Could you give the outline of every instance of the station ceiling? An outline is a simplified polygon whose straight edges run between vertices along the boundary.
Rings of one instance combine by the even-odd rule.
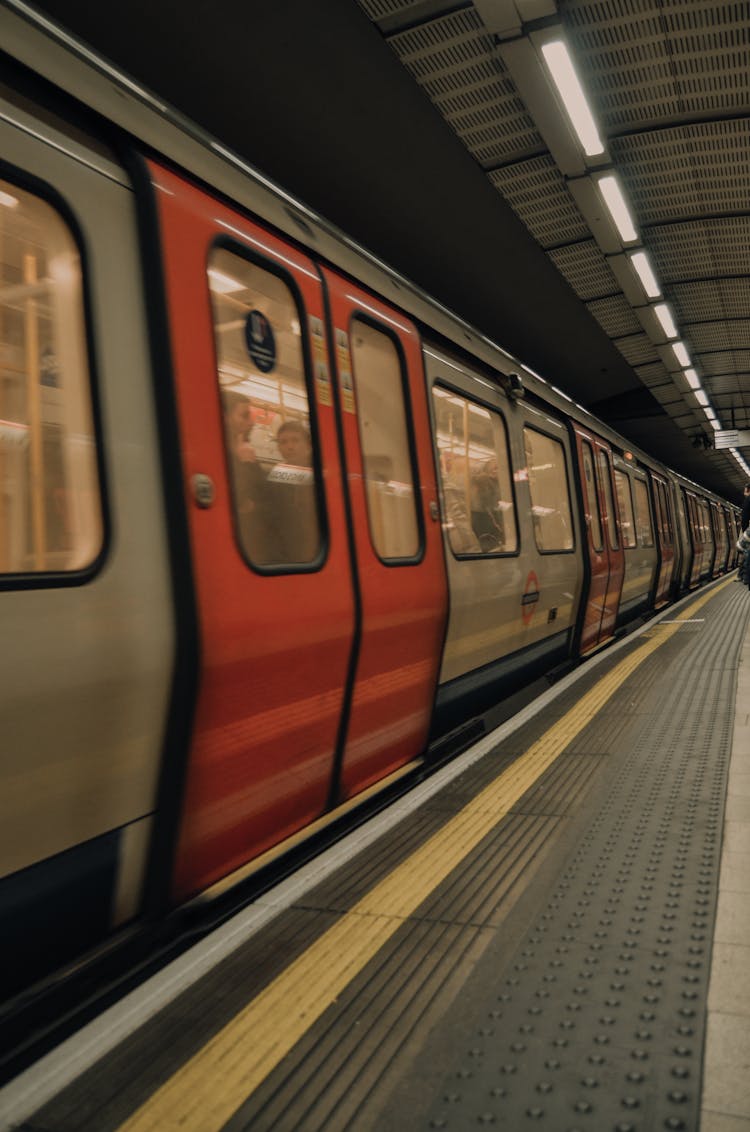
[[[38,0],[34,5],[229,146],[268,176],[638,445],[703,485],[737,502],[747,475],[727,450],[714,448],[714,427],[697,401],[677,358],[630,263],[629,252],[645,250],[720,431],[750,429],[750,2],[716,3],[706,0],[241,0],[133,0],[121,5],[91,4],[89,0]],[[585,159],[542,61],[541,46],[560,35],[568,45],[604,143],[603,154]],[[598,193],[598,178],[615,172],[634,218],[636,238],[620,238]]]

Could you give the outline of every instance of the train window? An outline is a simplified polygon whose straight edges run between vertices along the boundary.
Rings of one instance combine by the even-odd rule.
[[[639,543],[644,546],[654,546],[654,539],[650,512],[647,483],[638,477],[634,477],[634,493],[636,528]]]
[[[707,543],[713,541],[712,536],[709,509],[707,503],[702,500],[699,505],[701,521],[702,535],[702,541]]]
[[[352,325],[351,341],[352,363],[364,472],[370,534],[375,551],[383,561],[415,557],[420,549],[420,536],[417,515],[413,468],[410,449],[402,365],[399,353],[391,336],[358,318]]]
[[[693,544],[697,546],[700,541],[702,541],[695,497],[690,495],[686,496],[688,507],[689,522]]]
[[[625,472],[615,469],[614,474],[616,491],[620,516],[624,548],[631,548],[637,545],[636,531],[634,518],[631,486],[629,477]]]
[[[663,498],[664,530],[665,534],[665,543],[671,546],[674,542],[674,535],[672,513],[670,499],[670,495],[665,485],[661,483],[660,487]]]
[[[538,549],[544,552],[565,551],[573,549],[573,531],[570,507],[565,450],[560,442],[527,426],[524,430],[524,440],[534,531]]]
[[[607,514],[607,527],[611,549],[619,549],[619,544],[611,481],[609,456],[599,448],[597,455]]]
[[[660,492],[660,485],[658,481],[652,479],[653,493],[653,501],[654,524],[658,542],[663,545],[665,541],[664,533],[665,529],[665,521],[663,509],[663,498]]]
[[[598,493],[594,469],[593,454],[590,443],[582,441],[583,470],[585,482],[587,511],[590,517],[590,528],[592,544],[596,551],[601,551],[603,547],[602,532]]]
[[[662,544],[666,546],[671,545],[673,541],[672,528],[667,495],[666,488],[662,482],[658,480],[654,481],[657,497],[660,502],[660,524]]]
[[[3,275],[0,300],[0,572],[7,574],[38,574],[79,571],[93,564],[103,545],[103,530],[84,319],[81,264],[77,246],[64,220],[47,201],[0,179],[0,269]]]
[[[500,414],[451,391],[435,385],[433,394],[443,507],[450,546],[455,555],[487,555],[516,552],[518,543],[506,427]]]
[[[280,276],[224,248],[214,248],[209,258],[208,279],[212,303],[219,379],[236,535],[243,553],[252,565],[285,568],[316,563],[321,550],[321,531],[310,426],[310,412],[302,340],[300,311],[288,283]]]

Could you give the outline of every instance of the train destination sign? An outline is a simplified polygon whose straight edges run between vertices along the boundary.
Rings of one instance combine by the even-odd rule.
[[[714,445],[715,449],[721,449],[733,447],[745,447],[750,446],[750,430],[719,430],[714,433]]]

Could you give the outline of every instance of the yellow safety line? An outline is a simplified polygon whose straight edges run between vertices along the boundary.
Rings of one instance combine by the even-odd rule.
[[[647,635],[650,639],[597,683],[563,718],[441,829],[332,926],[173,1075],[122,1125],[119,1132],[218,1132],[245,1101],[416,909],[476,846],[491,831],[582,730],[627,677],[682,626],[655,624]],[[684,616],[693,614],[732,579],[727,580],[692,604]]]

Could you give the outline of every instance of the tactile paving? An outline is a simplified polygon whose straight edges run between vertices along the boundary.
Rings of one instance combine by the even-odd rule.
[[[486,1008],[455,1044],[456,1062],[420,1127],[454,1129],[496,1125],[519,1130],[525,1128],[627,1132],[657,1129],[687,1130],[699,1127],[701,1063],[731,730],[736,665],[748,613],[737,617],[739,594],[732,590],[712,603],[711,626],[690,626],[690,649],[684,648],[687,635],[677,634],[646,662],[627,696],[639,698],[645,724],[624,756],[597,813],[589,815],[589,827],[564,866],[545,906],[512,954],[504,956],[495,978],[483,965]],[[595,720],[578,745],[589,750],[599,729]],[[611,715],[601,721],[605,730],[612,727]]]

